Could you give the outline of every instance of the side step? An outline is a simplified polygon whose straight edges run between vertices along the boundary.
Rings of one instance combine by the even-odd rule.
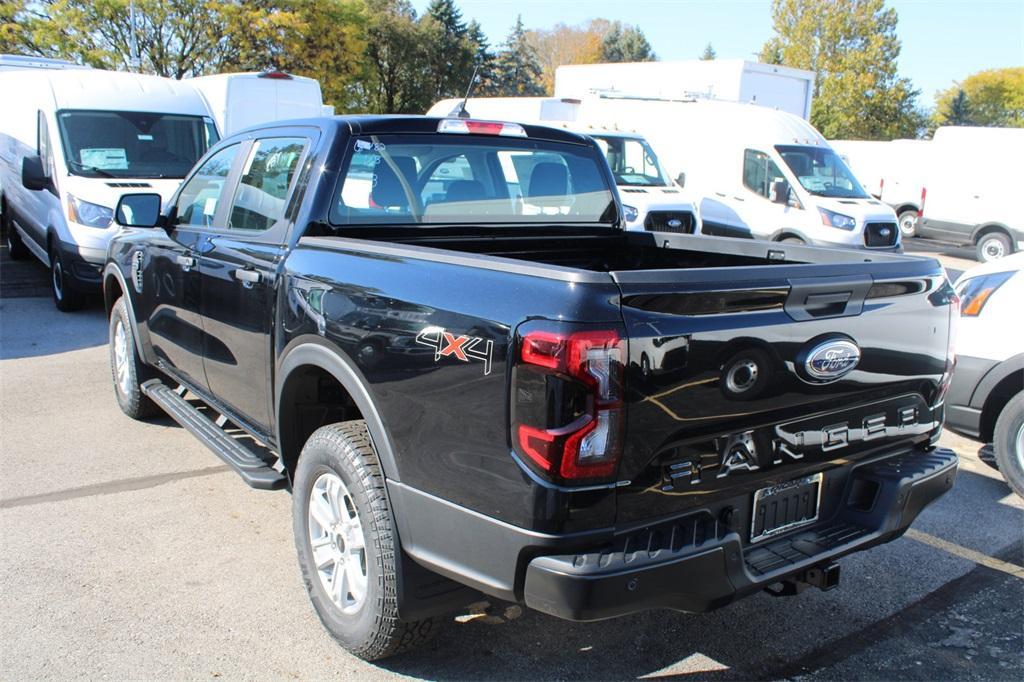
[[[190,432],[240,475],[247,484],[253,488],[269,490],[282,489],[286,484],[286,477],[233,438],[189,403],[178,393],[157,379],[153,379],[141,384],[141,391],[162,408],[173,419],[184,428]]]

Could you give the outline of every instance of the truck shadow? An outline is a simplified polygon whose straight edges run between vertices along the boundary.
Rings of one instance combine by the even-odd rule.
[[[645,613],[597,623],[572,623],[495,601],[487,614],[472,613],[444,622],[435,642],[408,656],[380,662],[380,667],[399,674],[436,679],[618,679],[642,677],[716,679],[781,679],[829,668],[863,652],[884,636],[913,632],[916,625],[935,615],[934,609],[917,607],[926,597],[931,604],[947,590],[975,589],[956,579],[975,568],[976,564],[908,536],[843,560],[843,584],[835,591],[806,590],[801,596],[779,599],[760,593],[709,614],[693,615],[665,611]],[[1019,535],[1024,513],[1003,480],[962,469],[952,492],[923,514],[913,528],[987,554],[1003,552]],[[964,508],[977,510],[972,526],[983,524],[994,530],[982,538],[970,535],[963,526]],[[865,662],[864,676],[885,679],[885,661]],[[934,657],[934,645],[921,639],[919,656]],[[942,609],[955,610],[959,592]]]
[[[106,345],[108,333],[106,316],[99,298],[90,298],[85,309],[72,313],[62,313],[57,310],[49,297],[2,297],[0,301],[0,359],[15,359],[43,356]]]

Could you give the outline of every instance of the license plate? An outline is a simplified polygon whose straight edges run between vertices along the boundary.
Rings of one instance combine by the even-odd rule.
[[[815,522],[818,517],[823,475],[819,473],[814,475],[758,490],[754,496],[750,538],[752,543],[767,539],[791,530]]]

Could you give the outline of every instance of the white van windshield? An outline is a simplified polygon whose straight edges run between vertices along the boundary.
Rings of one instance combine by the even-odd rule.
[[[199,116],[137,112],[62,110],[57,116],[66,161],[71,173],[87,177],[122,178],[184,178],[195,163],[218,138],[212,119]]]
[[[805,190],[816,196],[846,198],[865,198],[869,196],[839,156],[830,148],[788,145],[778,145],[776,149]]]
[[[618,186],[669,186],[670,182],[649,144],[643,139],[614,136],[592,135],[608,161]]]
[[[439,134],[382,135],[357,138],[329,217],[335,225],[407,224],[613,223],[619,214],[603,163],[593,147],[526,138]]]

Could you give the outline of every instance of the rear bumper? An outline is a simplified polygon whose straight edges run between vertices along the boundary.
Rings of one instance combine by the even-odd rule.
[[[724,528],[716,519],[700,519],[700,513],[626,536],[614,547],[593,552],[537,557],[527,567],[524,596],[527,606],[569,620],[597,620],[660,607],[689,612],[707,612],[793,575],[836,558],[895,539],[903,533],[924,508],[952,487],[958,464],[957,454],[945,448],[926,451],[916,450],[858,465],[845,489],[841,511],[832,518],[765,543],[743,546],[739,531]]]

